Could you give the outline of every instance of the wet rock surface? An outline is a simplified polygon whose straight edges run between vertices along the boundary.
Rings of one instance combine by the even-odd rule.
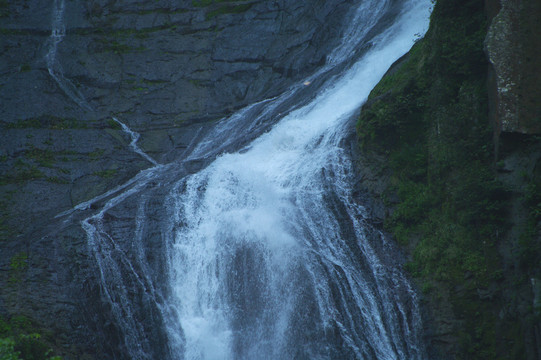
[[[99,276],[80,224],[81,216],[55,216],[122,184],[153,164],[132,150],[130,136],[113,120],[113,116],[140,134],[139,147],[159,163],[168,163],[179,157],[215,122],[247,104],[275,96],[310,74],[326,60],[326,56],[337,43],[342,24],[352,4],[347,0],[295,2],[290,0],[218,2],[207,5],[190,1],[62,1],[30,0],[23,2],[10,2],[0,4],[0,124],[2,135],[0,150],[0,285],[0,315],[7,318],[21,314],[33,320],[38,328],[47,329],[51,346],[66,359],[123,358],[124,353],[116,326],[100,303]],[[63,36],[52,53],[55,39],[51,35],[55,29]],[[164,341],[164,334],[153,334],[148,330],[158,344]],[[60,16],[61,26],[54,26],[55,14]],[[16,268],[12,259],[23,259]]]

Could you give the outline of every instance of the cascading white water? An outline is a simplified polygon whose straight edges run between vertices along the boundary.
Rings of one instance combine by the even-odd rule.
[[[254,104],[223,120],[177,162],[161,166],[136,146],[137,136],[115,119],[131,137],[133,150],[155,165],[124,184],[73,209],[96,212],[82,221],[98,270],[103,300],[108,303],[116,325],[122,332],[123,351],[132,359],[168,358],[193,360],[230,359],[426,359],[415,295],[396,262],[393,247],[382,234],[367,225],[364,207],[355,202],[350,194],[352,165],[341,143],[350,132],[350,119],[391,64],[410,49],[417,34],[422,34],[427,29],[430,0],[405,0],[391,27],[374,36],[368,35],[394,5],[390,1],[363,0],[351,17],[355,23],[346,27],[342,44],[328,56],[328,64],[309,79],[327,78],[313,102],[291,111],[270,129],[265,128],[265,120],[295,106],[284,105],[303,90],[302,84],[277,97]],[[156,250],[147,244],[150,238],[145,229],[152,228],[167,261],[163,268],[154,269],[147,263]],[[156,350],[149,325],[162,324],[167,339],[166,350]],[[331,68],[347,65],[360,45],[368,49],[362,57],[339,76],[327,79]],[[155,199],[154,205],[163,207],[152,219],[147,213],[147,203]],[[201,170],[190,175],[186,169],[191,162],[202,162]],[[136,203],[137,214],[127,214],[129,207],[118,209],[130,201]],[[58,40],[51,55],[54,62]],[[162,189],[158,196],[154,188]],[[73,211],[58,216],[72,215]]]
[[[272,129],[239,152],[223,154],[204,170],[179,181],[170,195],[176,200],[170,207],[175,233],[170,263],[173,297],[170,301],[177,307],[184,335],[185,359],[287,359],[298,358],[421,359],[426,357],[420,337],[419,314],[415,306],[414,293],[396,265],[388,262],[378,249],[389,245],[381,234],[369,234],[363,220],[363,209],[351,200],[347,170],[352,166],[339,143],[347,132],[344,126],[391,64],[412,46],[415,35],[426,31],[429,2],[412,0],[405,3],[403,13],[390,28],[372,40],[374,47],[343,75],[331,84],[311,103],[289,114]],[[363,9],[377,8],[374,3],[364,2]],[[332,57],[343,56],[343,50],[337,50]],[[357,13],[356,18],[367,18],[365,13]],[[381,8],[371,15],[380,15]]]

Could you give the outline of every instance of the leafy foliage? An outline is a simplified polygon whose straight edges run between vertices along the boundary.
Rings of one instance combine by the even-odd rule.
[[[36,333],[31,321],[26,316],[13,316],[8,321],[0,317],[0,360],[61,360],[60,356],[51,356],[52,350],[46,344],[39,333]]]
[[[401,65],[382,80],[372,92],[357,124],[358,135],[363,150],[384,154],[393,177],[388,192],[396,194],[399,199],[391,216],[386,220],[385,227],[394,234],[400,243],[412,249],[412,259],[407,268],[424,283],[422,288],[428,293],[435,288],[432,284],[437,282],[449,289],[454,310],[465,322],[457,335],[461,347],[458,359],[498,359],[499,350],[495,338],[496,316],[494,308],[478,294],[478,289],[487,288],[501,273],[497,242],[506,229],[505,217],[508,204],[508,191],[496,180],[493,161],[492,129],[488,119],[488,103],[486,85],[487,62],[483,53],[483,42],[486,32],[486,21],[482,2],[474,0],[438,0],[433,11],[430,29],[425,38],[417,42]]]

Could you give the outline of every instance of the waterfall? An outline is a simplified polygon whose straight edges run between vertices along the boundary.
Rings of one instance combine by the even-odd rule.
[[[97,198],[79,209],[88,209],[90,203],[101,203],[100,207],[82,221],[99,273],[103,296],[122,335],[122,349],[130,359],[381,359],[427,359],[419,311],[415,292],[397,262],[397,251],[384,234],[370,226],[366,211],[351,195],[352,163],[343,141],[351,133],[351,120],[388,68],[412,46],[416,35],[426,31],[431,0],[406,0],[399,4],[375,0],[360,1],[349,26],[345,26],[343,43],[328,56],[328,63],[306,83],[320,83],[313,99],[300,105],[291,104],[307,86],[300,84],[280,96],[253,104],[219,123],[180,159],[168,165],[157,165],[152,159],[140,154],[156,166],[142,172],[122,186]],[[344,69],[337,76],[331,69]],[[132,137],[134,152],[137,138]]]
[[[426,8],[426,3],[409,2],[410,10],[388,30],[373,39],[373,48],[340,78],[327,85],[313,102],[287,115],[268,132],[238,152],[223,154],[205,169],[178,182],[171,194],[175,200],[169,215],[176,226],[170,264],[174,303],[179,310],[181,324],[185,334],[185,358],[190,359],[284,359],[299,358],[420,359],[425,357],[419,331],[419,313],[415,305],[415,294],[401,271],[381,249],[392,249],[384,236],[366,225],[363,208],[352,200],[349,188],[352,181],[348,172],[352,165],[340,143],[348,131],[344,125],[392,63],[410,48],[414,34],[426,27],[426,13],[415,7]]]

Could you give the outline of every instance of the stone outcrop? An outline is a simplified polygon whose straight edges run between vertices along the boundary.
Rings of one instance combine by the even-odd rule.
[[[489,92],[493,116],[497,133],[504,132],[531,134],[541,134],[541,110],[538,103],[540,94],[538,85],[541,81],[541,76],[539,70],[539,60],[541,56],[541,41],[538,35],[539,29],[539,18],[541,18],[541,2],[524,0],[525,1],[502,0],[500,5],[497,1],[489,1],[490,5],[489,9],[501,8],[492,20],[487,35],[485,44],[487,56],[492,66],[494,79],[493,89]],[[491,10],[488,15],[493,15],[495,11]]]
[[[502,322],[512,317],[520,319],[524,350],[522,355],[528,359],[541,359],[541,324],[531,321],[531,317],[538,318],[541,314],[538,302],[539,294],[539,272],[533,271],[525,265],[524,254],[516,253],[528,238],[530,248],[539,248],[541,241],[540,222],[528,200],[539,182],[541,171],[541,145],[536,138],[541,132],[541,107],[539,101],[541,93],[541,40],[539,36],[541,12],[541,3],[537,1],[521,0],[516,1],[500,0],[489,0],[487,5],[490,25],[485,42],[485,51],[490,62],[488,90],[490,113],[495,129],[495,145],[500,166],[497,177],[510,191],[509,220],[511,227],[500,248],[507,290],[503,293],[506,305],[499,314]],[[524,280],[518,286],[515,278],[521,276]],[[535,251],[530,251],[531,255],[535,260]]]

